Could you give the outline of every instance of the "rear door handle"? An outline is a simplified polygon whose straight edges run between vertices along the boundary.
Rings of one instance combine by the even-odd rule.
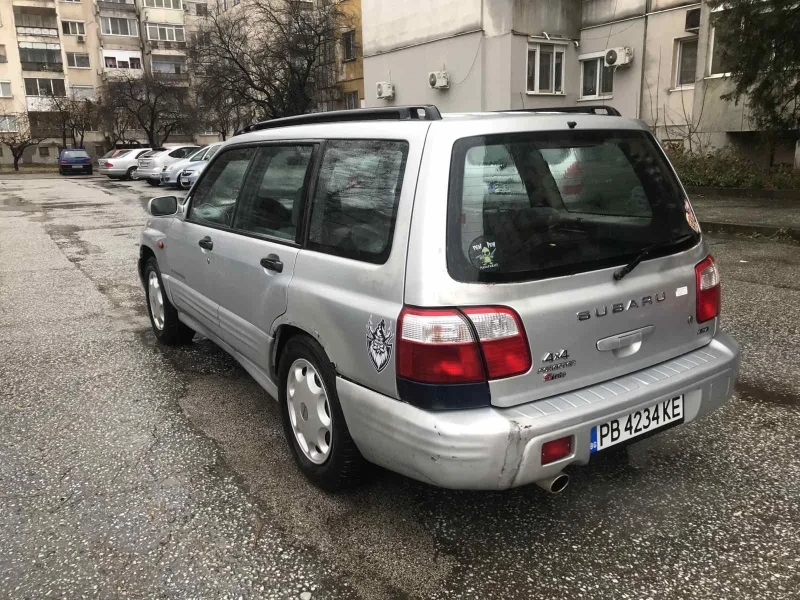
[[[212,250],[213,248],[213,243],[212,239],[208,236],[206,236],[201,239],[200,239],[198,243],[200,247],[205,249],[208,250]]]
[[[283,264],[278,255],[274,254],[269,254],[266,258],[262,258],[260,262],[261,266],[266,269],[274,271],[280,274],[283,270]]]
[[[627,347],[640,342],[654,331],[655,326],[646,326],[646,327],[598,340],[596,346],[599,351],[609,351],[616,350]]]

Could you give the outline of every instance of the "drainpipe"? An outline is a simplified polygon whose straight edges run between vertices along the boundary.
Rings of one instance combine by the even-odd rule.
[[[642,58],[641,60],[642,64],[641,72],[639,101],[637,111],[637,118],[642,119],[642,109],[644,96],[645,74],[646,55],[647,39],[649,14],[651,9],[651,0],[647,0],[645,7],[644,24],[643,41],[643,45],[641,54]],[[656,106],[656,115],[658,110]],[[660,85],[659,81],[656,85]]]

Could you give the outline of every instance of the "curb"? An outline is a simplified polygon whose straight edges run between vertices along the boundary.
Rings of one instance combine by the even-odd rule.
[[[756,234],[760,236],[769,238],[778,235],[790,238],[796,241],[800,242],[800,229],[788,228],[783,228],[771,226],[747,225],[735,223],[713,222],[700,221],[700,225],[704,233],[723,233],[752,235]]]
[[[768,189],[734,188],[702,187],[696,186],[686,186],[686,190],[689,195],[693,195],[713,197],[744,198],[752,198],[774,200],[785,200],[800,201],[800,191],[792,190],[772,190]]]

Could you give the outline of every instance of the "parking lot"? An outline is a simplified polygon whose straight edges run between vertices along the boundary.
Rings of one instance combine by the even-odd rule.
[[[642,441],[624,453],[598,457],[589,466],[569,470],[573,481],[563,494],[551,497],[535,486],[495,493],[447,491],[379,470],[362,489],[331,496],[314,489],[296,470],[283,436],[277,405],[231,357],[202,338],[188,346],[166,349],[154,343],[136,270],[138,235],[145,221],[147,199],[162,192],[142,182],[119,182],[100,177],[7,176],[0,181],[0,594],[12,598],[623,598],[797,598],[800,587],[800,366],[800,254],[797,244],[737,237],[707,238],[722,268],[724,328],[742,344],[742,371],[736,395],[722,410],[697,422]]]

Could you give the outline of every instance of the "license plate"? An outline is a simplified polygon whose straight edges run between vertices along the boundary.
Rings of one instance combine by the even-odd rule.
[[[682,423],[684,418],[684,396],[680,395],[633,412],[592,428],[590,442],[590,453],[594,453],[628,440],[662,428],[668,425]]]
[[[74,169],[82,169],[83,167],[83,165],[72,165],[71,168]]]

